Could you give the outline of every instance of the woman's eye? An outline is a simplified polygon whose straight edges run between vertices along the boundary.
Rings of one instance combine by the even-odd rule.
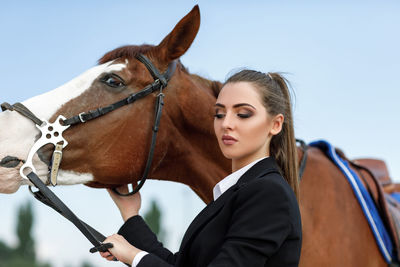
[[[237,114],[238,117],[243,118],[248,118],[252,116],[252,114],[248,113],[241,113]]]
[[[220,113],[217,113],[213,116],[217,119],[220,119],[224,117],[224,114]]]
[[[102,80],[102,82],[111,87],[115,88],[119,88],[125,86],[125,85],[122,79],[116,75],[114,74],[109,74],[111,75],[106,75]]]

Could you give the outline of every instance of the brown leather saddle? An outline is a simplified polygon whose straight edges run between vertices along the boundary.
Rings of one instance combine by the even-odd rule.
[[[390,235],[391,235],[394,249],[398,259],[400,259],[400,203],[391,196],[390,194],[394,192],[400,192],[400,183],[394,183],[390,177],[386,163],[382,160],[376,159],[365,158],[363,159],[358,159],[349,161],[353,170],[357,171],[365,187],[370,193],[373,198]],[[337,151],[342,157],[343,155],[342,151]]]

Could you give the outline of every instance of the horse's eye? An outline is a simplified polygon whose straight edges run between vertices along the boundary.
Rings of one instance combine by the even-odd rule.
[[[116,88],[120,88],[124,86],[125,86],[124,82],[122,78],[115,74],[108,74],[102,78],[101,81],[105,84],[111,87]]]

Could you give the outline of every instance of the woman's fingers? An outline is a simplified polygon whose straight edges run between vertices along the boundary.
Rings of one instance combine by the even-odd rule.
[[[124,185],[114,188],[119,192],[123,194],[125,194],[129,193],[129,190],[128,185]],[[107,190],[110,194],[112,196],[118,197],[118,196],[112,189],[108,188]]]
[[[111,189],[107,189],[112,199],[115,203],[120,211],[121,214],[124,221],[128,220],[129,218],[138,214],[141,207],[141,197],[139,192],[131,196],[120,196],[114,193]],[[128,187],[129,186],[125,185],[117,188],[118,192],[123,193],[128,193]]]
[[[128,185],[123,185],[117,188],[118,192],[123,193],[121,194],[125,194],[129,193],[129,190]]]
[[[115,188],[118,192],[122,194],[126,194],[130,192],[129,191],[128,185],[123,185]],[[111,197],[114,201],[115,202],[117,201],[122,197],[118,195],[110,188],[107,188],[107,190]]]
[[[114,256],[108,251],[106,252],[100,252],[100,255],[104,258],[110,261],[113,261],[114,260]]]
[[[102,257],[103,257],[110,261],[114,259],[114,257],[123,262],[130,264],[132,263],[133,259],[140,250],[133,246],[128,242],[127,242],[123,236],[116,234],[115,234],[108,237],[104,241],[104,243],[111,243],[113,244],[113,248],[109,248],[109,252],[100,253]]]

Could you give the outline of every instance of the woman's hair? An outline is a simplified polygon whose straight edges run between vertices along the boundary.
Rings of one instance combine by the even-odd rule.
[[[262,102],[269,114],[273,116],[280,114],[284,115],[284,120],[281,132],[278,134],[272,137],[270,145],[270,154],[274,156],[281,170],[282,174],[293,190],[298,200],[299,197],[299,190],[296,142],[294,132],[292,111],[291,102],[291,98],[288,86],[288,81],[278,73],[264,73],[252,70],[242,70],[228,78],[224,84],[238,82],[248,82],[252,84],[258,89],[263,101]]]

